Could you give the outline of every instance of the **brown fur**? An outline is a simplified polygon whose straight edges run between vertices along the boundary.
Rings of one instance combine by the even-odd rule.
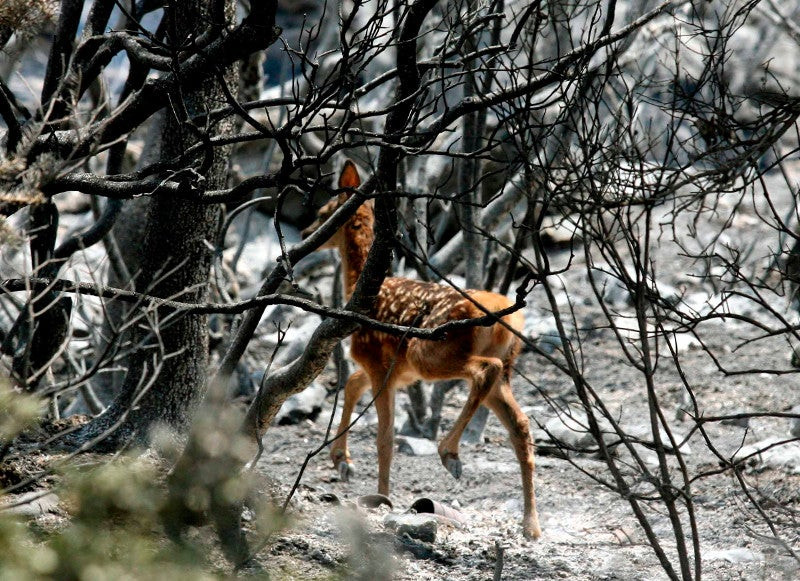
[[[481,404],[490,407],[507,429],[521,468],[524,497],[523,534],[532,539],[541,535],[536,509],[534,487],[534,458],[528,418],[520,409],[511,392],[510,381],[511,367],[520,350],[520,340],[509,328],[519,332],[523,327],[523,315],[518,311],[501,318],[505,325],[498,323],[488,327],[479,326],[451,331],[443,341],[430,341],[414,338],[406,340],[378,331],[362,329],[351,335],[351,355],[361,368],[350,377],[346,385],[343,413],[338,432],[341,436],[331,445],[331,457],[345,478],[354,471],[347,445],[346,434],[355,404],[370,386],[376,395],[375,403],[378,416],[379,493],[388,494],[394,432],[394,394],[396,388],[405,386],[419,379],[432,380],[462,378],[471,382],[468,399],[452,429],[439,443],[439,452],[442,462],[455,477],[460,477],[459,442],[466,425]],[[371,316],[377,320],[394,324],[433,328],[450,321],[480,317],[509,307],[512,303],[508,298],[490,291],[466,290],[467,298],[453,288],[439,284],[389,277],[381,287]],[[339,248],[341,254],[346,296],[352,294],[374,238],[374,215],[371,202],[360,207],[353,216],[324,246]],[[339,183],[340,188],[356,189],[360,183],[356,167],[348,160],[343,169]],[[319,219],[303,233],[311,233],[348,198],[345,194],[321,208]]]

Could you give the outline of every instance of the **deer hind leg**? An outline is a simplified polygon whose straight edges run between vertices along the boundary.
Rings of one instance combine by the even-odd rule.
[[[467,401],[452,428],[439,444],[438,450],[442,463],[456,479],[460,478],[462,473],[462,466],[459,456],[459,444],[463,433],[471,418],[500,379],[502,368],[502,362],[496,358],[490,357],[470,356],[464,368],[464,373],[470,380],[470,390]]]
[[[510,439],[520,465],[522,480],[524,500],[523,533],[526,538],[538,539],[541,533],[536,506],[534,486],[534,474],[535,470],[534,455],[534,448],[529,427],[530,422],[526,414],[521,410],[512,393],[506,377],[496,385],[486,399],[485,405],[491,409],[508,431]]]
[[[344,390],[344,401],[341,419],[337,434],[337,439],[331,444],[330,456],[335,468],[339,471],[341,480],[347,482],[355,473],[355,468],[350,456],[347,444],[347,433],[350,425],[352,413],[356,404],[370,385],[370,381],[367,374],[360,368],[348,378]]]

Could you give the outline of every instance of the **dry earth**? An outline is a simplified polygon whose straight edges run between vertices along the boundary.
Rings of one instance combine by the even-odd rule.
[[[468,521],[464,529],[442,526],[434,544],[412,543],[404,548],[382,525],[387,509],[350,508],[359,496],[376,492],[375,416],[368,412],[351,435],[351,451],[358,466],[358,477],[350,483],[339,482],[325,451],[310,461],[292,509],[298,523],[271,551],[292,562],[308,578],[322,577],[355,555],[367,558],[367,564],[390,563],[396,567],[396,579],[492,579],[498,546],[504,551],[503,579],[666,579],[626,501],[585,474],[607,475],[605,464],[589,455],[575,455],[570,461],[551,455],[538,455],[536,486],[544,537],[535,543],[521,537],[521,497],[517,464],[500,423],[490,418],[484,444],[463,444],[464,475],[455,481],[439,463],[438,455],[414,456],[397,453],[392,467],[392,499],[396,512],[406,510],[417,498],[428,497],[458,508]],[[770,540],[769,532],[728,473],[700,480],[693,486],[705,579],[795,579],[800,573],[799,565]],[[288,492],[306,453],[323,440],[327,420],[324,411],[316,422],[273,428],[266,439],[268,460],[260,468]],[[769,404],[790,405],[789,390],[781,389],[782,380],[760,377],[741,382],[735,392],[715,388],[716,378],[700,353],[689,355],[686,369],[703,368],[709,409],[763,409]],[[644,412],[644,392],[622,362],[607,360],[608,404],[635,418]],[[747,482],[758,486],[765,496],[795,512],[800,506],[800,476],[779,470],[748,471]],[[725,453],[733,453],[744,439],[755,442],[769,435],[785,435],[787,423],[777,420],[753,421],[749,430],[734,426],[717,426],[708,430]],[[553,394],[568,391],[568,383],[546,369],[535,356],[525,356],[521,365]],[[698,436],[689,441],[690,452],[685,457],[693,474],[717,465]],[[553,416],[530,389],[517,382],[517,395],[532,417]],[[670,538],[669,520],[656,505],[649,513],[657,533],[664,539]],[[451,397],[444,416],[454,420],[463,392]],[[664,401],[677,403],[680,393],[675,387],[663,386]],[[324,500],[326,493],[336,495],[346,505],[340,508]],[[363,547],[366,538],[384,547]],[[788,540],[797,543],[797,529]],[[675,431],[688,431],[680,423]]]
[[[608,467],[592,453],[554,454],[543,427],[557,418],[556,408],[579,410],[573,384],[541,355],[522,353],[512,384],[519,401],[534,423],[540,448],[537,458],[536,487],[544,537],[535,543],[521,537],[521,496],[518,468],[502,426],[490,417],[483,444],[462,444],[463,478],[455,481],[433,455],[396,454],[392,471],[394,513],[402,513],[418,498],[427,497],[459,509],[467,523],[461,528],[441,524],[433,544],[398,536],[383,525],[388,510],[355,507],[358,497],[376,492],[375,413],[369,408],[350,436],[350,448],[359,471],[351,482],[340,482],[324,451],[310,460],[290,509],[294,524],[274,537],[259,556],[274,578],[322,579],[345,578],[375,579],[392,575],[396,579],[492,579],[499,570],[503,579],[652,580],[667,578],[625,500],[600,482],[608,478]],[[730,470],[718,472],[719,458],[709,450],[709,442],[727,459],[741,447],[774,438],[788,438],[789,419],[752,418],[747,425],[707,423],[708,443],[696,430],[682,450],[692,486],[705,579],[800,579],[800,565],[785,549],[800,550],[800,458],[795,441],[779,459],[758,457],[742,472],[752,497],[748,498]],[[702,325],[697,332],[706,350],[685,335],[678,341],[680,369],[694,392],[700,414],[786,412],[798,403],[797,377],[789,365],[790,346],[780,337],[747,342],[756,332],[743,322],[730,318]],[[623,427],[642,436],[649,429],[644,377],[625,358],[613,332],[604,327],[602,313],[589,292],[580,255],[575,257],[572,269],[561,277],[565,290],[558,293],[561,308],[571,300],[578,323],[586,332],[580,333],[584,374]],[[334,401],[329,395],[318,418],[289,426],[275,426],[265,435],[265,453],[258,468],[284,498],[290,490],[306,455],[323,441]],[[701,231],[724,231],[721,244],[746,250],[757,271],[777,245],[777,235],[762,225],[767,205],[763,194],[748,198],[726,228],[734,202],[723,201],[713,214],[703,216]],[[666,229],[656,250],[659,283],[677,289],[685,303],[700,308],[704,301],[719,299],[718,289],[696,276],[701,266],[682,256]],[[662,340],[655,384],[659,402],[675,434],[688,435],[695,423],[675,415],[684,398],[681,377]],[[542,346],[553,321],[540,288],[532,291],[527,317]],[[669,519],[658,502],[646,506],[646,514],[674,564],[677,558]],[[272,349],[267,337],[275,326],[264,324],[248,355],[252,368],[262,368]],[[767,319],[766,312],[747,299],[734,297],[726,303],[731,312]],[[790,194],[777,175],[770,174],[766,183],[778,208],[789,208]],[[467,394],[463,388],[448,396],[443,416],[443,431],[450,426]],[[795,317],[780,296],[773,301],[777,313]],[[631,310],[622,298],[608,296],[621,315]],[[321,290],[330,289],[330,270],[315,283]],[[652,470],[655,455],[645,448],[637,447]],[[730,370],[750,373],[722,374],[709,353]],[[321,384],[334,385],[333,367],[324,373]],[[312,320],[300,318],[292,328],[314,327]],[[771,531],[758,511],[764,511],[776,525]],[[551,256],[555,262],[568,259],[564,250]],[[646,490],[646,481],[631,481],[638,491]],[[678,475],[676,457],[670,456],[670,468]],[[397,408],[401,411],[407,396],[401,392]],[[680,237],[686,230],[685,222],[674,229]],[[691,535],[685,517],[684,532]]]
[[[518,468],[501,424],[491,417],[482,445],[463,444],[464,475],[455,481],[440,464],[437,455],[411,456],[397,452],[392,469],[394,513],[406,510],[416,498],[427,497],[458,508],[468,521],[464,529],[440,526],[435,542],[429,545],[400,540],[382,524],[387,510],[355,508],[357,497],[376,492],[375,418],[370,409],[353,430],[349,445],[359,472],[353,482],[340,482],[324,451],[310,461],[292,507],[298,523],[270,552],[309,578],[324,577],[349,560],[365,580],[383,566],[393,565],[396,579],[490,579],[496,573],[498,548],[503,553],[502,579],[661,579],[666,577],[625,499],[597,481],[609,479],[606,465],[591,454],[571,454],[569,459],[540,453],[537,458],[536,488],[544,535],[539,542],[525,541],[520,534],[521,498]],[[749,500],[730,471],[717,472],[719,460],[696,430],[683,449],[688,472],[693,477],[692,488],[705,579],[800,579],[800,565],[775,538],[775,532],[795,551],[800,547],[800,463],[795,452],[786,462],[755,459],[742,474],[753,496]],[[705,347],[685,336],[678,340],[680,367],[694,393],[701,415],[745,412],[786,412],[798,403],[797,375],[768,372],[789,369],[790,348],[783,339],[744,341],[755,336],[753,328],[732,318],[701,325],[697,332]],[[624,357],[612,331],[603,329],[581,334],[585,375],[621,424],[640,434],[649,431],[644,377]],[[777,245],[777,235],[762,224],[767,199],[759,193],[745,199],[733,221],[727,221],[736,201],[723,201],[716,211],[702,216],[699,237],[722,231],[719,248],[734,247],[749,251],[757,275]],[[524,352],[512,383],[520,403],[538,427],[536,440],[548,440],[541,428],[556,415],[552,403],[578,410],[572,382],[539,355]],[[260,468],[288,492],[306,453],[322,442],[333,404],[330,397],[318,419],[293,426],[271,428],[265,440],[267,452]],[[666,228],[655,250],[659,283],[673,287],[695,306],[715,297],[719,290],[696,276],[702,265],[692,261],[671,241],[672,229]],[[741,447],[771,438],[788,439],[789,419],[754,418],[746,425],[706,423],[708,441],[727,459]],[[689,418],[675,419],[683,397],[681,377],[662,340],[655,387],[663,410],[677,436],[689,434],[694,423]],[[570,296],[581,327],[603,326],[603,315],[589,294],[580,256],[575,258],[572,271],[562,277],[566,292],[561,298],[562,308]],[[677,563],[670,522],[662,506],[652,502],[645,511],[673,563]],[[788,190],[776,172],[765,181],[772,202],[783,208],[791,207]],[[746,299],[733,299],[727,304],[731,311],[764,319],[764,311]],[[548,315],[542,292],[532,291],[530,316],[541,317],[540,328],[547,328]],[[464,389],[449,397],[444,414],[443,430],[453,421],[466,394]],[[764,370],[741,374],[723,374],[708,353],[729,370]],[[760,509],[776,521],[776,531],[765,525]],[[654,453],[640,448],[651,469],[656,461]],[[683,221],[673,231],[681,238],[689,227]],[[332,494],[344,504],[341,508],[324,500]],[[775,299],[776,308],[786,315],[785,299]],[[630,313],[622,300],[614,308]],[[397,407],[401,410],[406,397],[401,393]],[[684,517],[684,534],[692,534]],[[674,455],[669,464],[678,474]],[[556,260],[567,260],[564,251]]]

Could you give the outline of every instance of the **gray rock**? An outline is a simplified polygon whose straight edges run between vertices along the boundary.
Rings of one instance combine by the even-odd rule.
[[[557,331],[553,332],[549,332],[539,335],[536,342],[538,347],[546,354],[553,354],[558,349],[563,348],[563,343],[560,336]]]
[[[293,425],[298,423],[305,419],[315,420],[322,408],[323,403],[327,394],[325,387],[315,381],[311,385],[301,392],[291,396],[285,400],[276,417],[276,421],[278,425]]]
[[[794,418],[790,420],[789,433],[794,437],[800,437],[800,418]],[[796,414],[800,415],[800,405],[795,405],[790,411],[790,413]]]
[[[669,333],[667,337],[676,353],[684,353],[690,351],[698,351],[702,349],[702,345],[698,339],[693,335],[689,333]]]
[[[619,308],[635,304],[633,295],[624,282],[616,276],[613,268],[604,264],[597,264],[592,270],[591,275],[598,292],[606,304]],[[658,302],[654,299],[659,299],[673,306],[681,301],[681,292],[672,285],[656,280],[655,289],[648,289],[647,298],[652,302]],[[588,274],[586,280],[589,285]]]
[[[489,409],[484,406],[480,406],[476,411],[463,432],[461,438],[461,442],[468,443],[484,443],[484,433],[489,414]]]
[[[720,422],[721,424],[726,425],[744,428],[748,428],[750,421],[750,417],[741,417],[739,418],[735,418],[725,419]],[[728,415],[735,415],[742,414],[746,413],[746,410],[741,409],[737,409],[729,412],[724,412]]]
[[[434,455],[438,453],[436,442],[423,438],[418,438],[405,436],[397,437],[397,446],[398,452],[412,456],[425,456]]]
[[[339,497],[335,493],[325,492],[319,496],[319,500],[325,503],[336,505],[341,505],[342,503]]]
[[[642,541],[642,535],[638,528],[629,525],[625,525],[612,530],[611,533],[620,545],[632,545],[637,544]]]
[[[545,430],[551,438],[569,447],[577,450],[586,449],[596,449],[597,445],[592,435],[589,431],[589,424],[586,414],[582,411],[575,409],[570,411],[569,415],[565,412],[547,421],[545,425]],[[603,432],[604,441],[608,443],[617,439],[615,435],[605,421],[600,420],[600,427]]]
[[[493,475],[506,474],[515,474],[519,472],[519,464],[514,461],[504,461],[484,459],[479,457],[474,457],[469,463],[468,467],[473,473],[480,474],[489,474]]]
[[[83,231],[92,226],[94,222],[94,218],[91,212],[83,212],[79,213],[67,213],[59,215],[58,232],[60,237],[66,237],[78,232]]]
[[[283,338],[283,344],[277,354],[273,363],[273,368],[281,367],[291,362],[302,354],[309,343],[314,332],[320,326],[320,318],[315,315],[311,315],[298,320],[291,326],[287,329]]]
[[[746,462],[750,467],[767,468],[767,467],[786,471],[793,474],[800,474],[800,442],[791,442],[780,444],[786,438],[778,437],[772,437],[743,447],[734,454],[734,460],[747,458]]]
[[[642,423],[640,424],[628,425],[622,426],[624,431],[631,436],[640,440],[645,444],[653,445],[653,437],[651,427],[649,423]],[[691,454],[691,449],[688,442],[684,442],[684,435],[672,428],[671,429],[672,436],[679,445],[679,449],[682,454]],[[664,447],[667,452],[675,452],[666,432],[659,425],[659,436]]]
[[[759,562],[764,560],[764,554],[745,548],[733,548],[721,550],[710,550],[703,553],[705,559],[709,561],[725,561],[736,564],[738,563]]]
[[[3,499],[3,504],[10,504],[15,505],[7,509],[4,509],[3,512],[22,516],[35,517],[51,512],[56,512],[60,498],[54,493],[41,491],[34,491],[18,495],[8,496]]]
[[[406,535],[411,538],[430,543],[435,541],[438,528],[438,521],[435,516],[431,515],[405,513],[403,514],[390,514],[385,517],[384,522],[385,526],[396,533],[400,537]]]
[[[680,290],[672,285],[669,284],[662,281],[656,281],[656,289],[660,298],[664,300],[669,304],[674,306],[681,302],[684,293]]]
[[[546,216],[542,222],[541,231],[541,235],[551,244],[560,246],[564,246],[581,239],[582,231],[579,226],[581,218],[578,214],[565,217],[559,216]]]
[[[657,454],[652,449],[640,444],[633,443],[629,446],[619,446],[616,450],[622,461],[628,462],[632,464],[634,463],[634,455],[638,456],[639,459],[649,466],[656,467],[659,465],[659,459]]]
[[[533,340],[541,350],[547,354],[551,354],[557,349],[563,349],[563,343],[560,335],[558,329],[555,324],[551,313],[543,312],[534,306],[530,306],[525,309],[525,320],[523,334]],[[575,327],[567,323],[565,330],[569,337],[575,336]],[[564,301],[569,301],[568,297],[564,295]]]
[[[356,502],[357,506],[367,508],[378,508],[382,506],[387,506],[389,509],[393,509],[393,504],[387,496],[380,494],[370,494],[359,496]]]
[[[545,427],[545,431],[549,434],[551,438],[573,448],[586,448],[594,445],[594,439],[588,430],[588,425],[586,415],[581,412],[572,412],[572,417],[562,414],[547,421]]]
[[[598,292],[605,303],[615,307],[623,307],[628,305],[632,302],[630,293],[625,284],[618,278],[612,274],[608,265],[598,265],[592,269],[591,278]],[[587,274],[587,284],[591,284],[588,276]]]
[[[687,405],[682,403],[675,407],[674,420],[678,422],[682,422],[691,421],[692,417],[691,410],[691,405]]]

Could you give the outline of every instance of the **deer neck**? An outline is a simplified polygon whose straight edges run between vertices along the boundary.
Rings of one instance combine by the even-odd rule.
[[[342,237],[340,241],[340,251],[342,259],[342,268],[344,280],[344,289],[346,298],[349,299],[355,289],[356,283],[364,267],[369,251],[374,240],[374,213],[371,205],[368,201],[360,207],[354,215],[342,229]]]

